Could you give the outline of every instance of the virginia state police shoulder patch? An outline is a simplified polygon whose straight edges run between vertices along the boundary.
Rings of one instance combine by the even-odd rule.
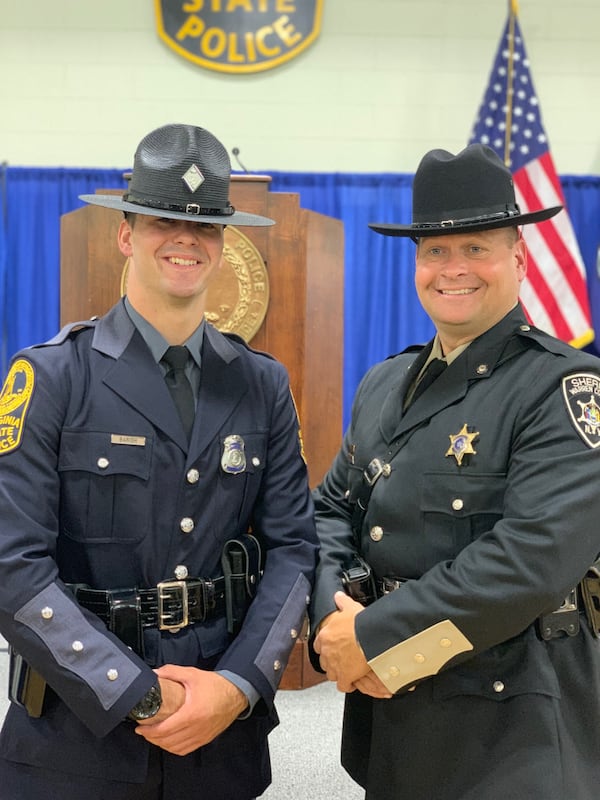
[[[563,394],[570,417],[577,431],[587,445],[592,448],[600,447],[600,376],[592,373],[577,373],[563,378],[562,385]]]
[[[26,415],[34,388],[35,376],[32,364],[27,360],[20,358],[15,361],[11,367],[0,394],[0,456],[11,452],[18,448],[21,442]]]

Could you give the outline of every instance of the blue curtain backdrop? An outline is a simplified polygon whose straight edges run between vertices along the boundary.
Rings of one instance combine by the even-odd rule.
[[[5,349],[8,357],[22,347],[46,340],[55,334],[59,326],[60,274],[60,215],[83,205],[78,199],[79,194],[94,192],[98,188],[119,188],[125,185],[122,170],[7,167],[6,175],[6,292],[3,313],[6,345]],[[3,374],[7,367],[3,363]]]
[[[348,422],[351,400],[360,378],[371,365],[413,343],[429,340],[434,329],[418,303],[413,282],[414,246],[411,241],[374,234],[366,225],[370,222],[410,222],[412,174],[319,174],[271,172],[271,191],[299,193],[301,206],[343,220],[345,233],[344,396],[344,424]],[[124,188],[123,169],[73,169],[8,167],[0,172],[5,184],[5,212],[0,219],[0,308],[2,328],[2,376],[6,371],[8,358],[20,348],[52,337],[59,327],[60,216],[83,205],[77,195],[94,192],[99,188]],[[596,331],[600,340],[600,280],[597,269],[597,254],[600,243],[600,177],[573,176],[560,179],[585,263]]]

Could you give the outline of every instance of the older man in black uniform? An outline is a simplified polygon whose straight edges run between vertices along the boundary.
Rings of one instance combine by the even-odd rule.
[[[414,177],[412,225],[372,224],[374,231],[416,240],[416,286],[419,299],[438,330],[432,342],[389,359],[370,370],[359,387],[342,448],[315,495],[321,551],[312,606],[315,650],[327,675],[347,694],[341,760],[352,777],[365,788],[367,800],[532,800],[591,800],[600,785],[600,711],[599,572],[594,563],[600,551],[600,363],[530,325],[519,303],[519,287],[526,274],[527,252],[518,226],[544,220],[559,212],[560,207],[520,214],[509,171],[490,148],[474,144],[455,156],[441,149],[426,153]]]
[[[54,340],[15,355],[0,398],[0,631],[12,645],[11,704],[0,738],[0,796],[5,800],[147,800],[247,800],[261,794],[271,780],[267,736],[278,720],[272,700],[304,616],[313,576],[317,546],[311,502],[296,415],[285,368],[269,356],[250,349],[240,337],[222,334],[204,321],[207,287],[220,266],[225,225],[268,226],[273,220],[235,210],[229,203],[230,165],[225,147],[208,131],[191,125],[167,125],[145,136],[137,149],[128,194],[84,196],[86,201],[125,212],[118,234],[119,249],[129,260],[127,295],[103,318],[67,326]]]

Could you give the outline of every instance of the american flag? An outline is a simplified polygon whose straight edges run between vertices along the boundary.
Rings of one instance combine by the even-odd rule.
[[[517,202],[522,213],[558,205],[565,205],[564,195],[551,156],[531,75],[529,63],[513,0],[494,62],[489,81],[469,143],[480,142],[492,147],[512,171]],[[536,326],[577,347],[583,347],[594,339],[584,265],[567,211],[563,210],[552,219],[533,225],[525,225],[523,233],[529,253],[527,277],[521,287],[521,301],[530,320]]]

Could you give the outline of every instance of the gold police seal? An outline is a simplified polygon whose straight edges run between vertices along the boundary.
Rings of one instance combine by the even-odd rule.
[[[220,271],[208,290],[207,308],[205,315],[208,321],[215,325],[220,331],[236,333],[249,342],[259,329],[266,315],[269,299],[269,282],[267,270],[261,255],[251,241],[234,226],[227,226],[225,230],[223,258]]]

